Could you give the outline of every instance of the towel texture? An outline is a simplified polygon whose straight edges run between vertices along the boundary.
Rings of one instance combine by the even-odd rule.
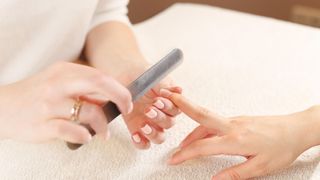
[[[178,84],[184,88],[184,94],[194,101],[208,107],[225,116],[280,114],[292,112],[304,109],[314,104],[320,104],[320,30],[271,19],[201,5],[183,4],[177,4],[150,20],[134,27],[143,50],[147,57],[152,61],[156,61],[168,52],[171,48],[180,47],[185,53],[185,62],[172,75]],[[178,117],[176,126],[167,132],[167,140],[163,145],[152,146],[151,150],[143,151],[136,150],[132,145],[125,125],[120,118],[111,123],[110,128],[112,135],[111,140],[107,142],[97,139],[76,151],[69,151],[63,142],[56,142],[39,145],[33,145],[9,141],[1,141],[0,146],[0,179],[111,179],[115,180],[142,179],[148,180],[177,179],[193,180],[198,179],[210,179],[212,175],[224,168],[244,161],[239,157],[222,156],[196,159],[175,167],[166,166],[166,160],[178,143],[197,125],[183,115]],[[320,160],[320,149],[316,147],[309,150],[305,153],[288,169],[260,179],[285,179],[289,180],[320,179],[320,168],[318,164]]]

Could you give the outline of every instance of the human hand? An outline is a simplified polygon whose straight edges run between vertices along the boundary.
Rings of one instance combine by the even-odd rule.
[[[218,155],[235,155],[247,158],[245,162],[224,170],[211,179],[218,180],[229,180],[247,179],[267,174],[281,168],[287,167],[303,152],[311,147],[319,144],[320,136],[318,132],[320,120],[320,107],[314,107],[305,111],[293,114],[280,116],[240,117],[227,118],[219,117],[208,109],[195,105],[181,95],[168,92],[164,93],[180,110],[200,124],[200,125],[189,134],[181,144],[179,150],[169,159],[168,163],[172,165],[177,165],[187,160],[201,156]]]
[[[37,74],[29,78],[16,83],[4,86],[0,88],[0,134],[1,138],[8,138],[17,140],[37,143],[47,141],[58,138],[69,142],[82,144],[90,141],[91,136],[87,129],[82,126],[70,121],[70,111],[77,99],[82,100],[82,105],[78,121],[79,123],[88,124],[99,135],[105,138],[108,138],[107,121],[101,107],[105,102],[109,100],[115,103],[123,114],[128,114],[132,109],[131,96],[128,90],[116,81],[93,68],[86,66],[70,63],[62,62],[56,64]]]
[[[161,89],[166,89],[172,92],[181,93],[182,89],[179,87],[175,86],[169,78],[166,78],[156,86],[148,92],[134,104],[134,108],[132,112],[128,115],[124,116],[124,119],[130,132],[132,137],[133,143],[137,148],[142,149],[148,149],[150,146],[150,142],[157,144],[161,144],[165,139],[164,134],[164,130],[171,128],[174,124],[174,118],[181,112],[171,101],[166,98],[160,96]]]

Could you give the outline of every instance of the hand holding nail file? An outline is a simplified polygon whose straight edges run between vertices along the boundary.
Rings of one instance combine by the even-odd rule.
[[[183,59],[183,52],[179,49],[174,49],[157,63],[150,68],[140,76],[128,86],[128,89],[131,93],[132,97],[132,101],[134,102],[144,95],[147,92],[157,84],[181,63]],[[109,102],[103,106],[103,110],[106,117],[107,117],[108,123],[112,122],[115,118],[121,114],[119,110],[114,102]],[[73,150],[79,148],[82,144],[77,144],[67,143],[68,147]],[[89,131],[93,136],[95,133],[91,127],[84,125]]]

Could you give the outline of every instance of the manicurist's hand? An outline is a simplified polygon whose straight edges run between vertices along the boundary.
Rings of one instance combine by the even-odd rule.
[[[220,117],[209,110],[194,104],[181,95],[168,92],[162,93],[173,102],[183,112],[194,120],[198,122],[199,126],[190,133],[181,144],[179,149],[169,160],[169,164],[176,165],[181,163],[187,160],[202,156],[221,155],[238,155],[246,158],[245,162],[224,170],[213,177],[212,179],[219,180],[234,180],[251,178],[267,174],[281,168],[287,167],[303,152],[311,147],[319,144],[320,134],[319,135],[320,113],[320,108],[316,106],[305,111],[288,115],[278,116],[242,117],[226,118]]]
[[[82,144],[87,142],[92,138],[87,129],[76,123],[88,124],[96,133],[104,138],[108,138],[107,121],[100,106],[109,100],[115,102],[122,113],[127,114],[132,111],[131,95],[127,89],[113,79],[93,68],[86,66],[62,62],[64,63],[58,63],[31,77],[16,83],[0,87],[0,137],[36,143],[48,141],[54,139],[61,139],[69,142]],[[78,113],[73,112],[76,104],[79,109],[77,109]],[[70,120],[71,119],[77,120],[77,123]],[[77,117],[74,117],[75,113]]]

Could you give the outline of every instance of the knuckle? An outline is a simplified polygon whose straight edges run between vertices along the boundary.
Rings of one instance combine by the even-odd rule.
[[[238,144],[240,146],[245,146],[246,144],[247,136],[243,134],[239,133],[240,134],[233,134],[229,136],[227,140],[229,140],[229,142]]]
[[[53,110],[54,104],[56,104],[59,98],[59,96],[56,89],[53,87],[47,84],[41,87],[41,94],[36,98],[40,98],[37,100],[41,101],[42,112],[46,113],[47,115],[51,113]]]
[[[197,141],[193,143],[190,145],[190,147],[189,151],[190,151],[194,154],[198,156],[201,155],[201,156],[204,155],[205,148],[203,147],[201,142]]]
[[[42,113],[48,116],[48,115],[52,115],[53,109],[52,111],[53,107],[52,109],[53,106],[50,99],[46,100],[44,100],[46,101],[42,103],[41,108],[41,113]]]
[[[41,90],[42,94],[46,95],[47,97],[52,95],[56,94],[57,86],[56,87],[58,77],[54,75],[50,75],[46,77],[44,81],[43,81],[39,87]]]
[[[153,142],[155,144],[161,144],[165,142],[165,138],[164,138],[160,136],[155,136]]]
[[[247,130],[243,130],[243,131],[236,135],[236,137],[235,137],[238,142],[243,142],[246,138],[248,133]]]
[[[162,128],[167,129],[169,129],[173,127],[175,123],[174,122],[172,119],[168,119],[168,121],[167,119],[165,123],[163,123]]]
[[[258,163],[257,163],[256,167],[256,171],[259,175],[263,175],[268,173],[268,162],[266,161],[262,161]]]
[[[89,81],[93,83],[98,86],[105,86],[105,85],[110,83],[109,77],[102,74],[102,73],[97,72],[93,74],[89,79]]]

